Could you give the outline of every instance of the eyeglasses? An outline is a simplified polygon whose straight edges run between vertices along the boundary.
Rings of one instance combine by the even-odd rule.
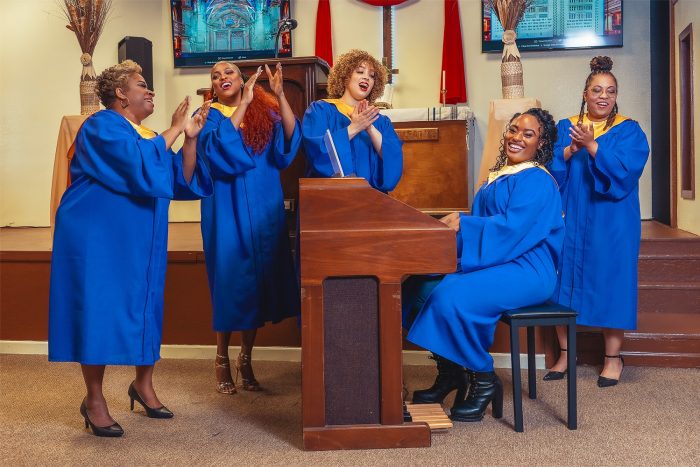
[[[598,86],[596,86],[589,88],[588,91],[593,97],[598,97],[602,95],[604,91],[605,91],[608,96],[616,96],[617,92],[617,89],[613,87],[610,87],[606,89]]]

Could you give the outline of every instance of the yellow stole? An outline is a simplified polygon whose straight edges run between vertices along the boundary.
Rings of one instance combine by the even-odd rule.
[[[531,161],[526,161],[513,165],[506,165],[497,171],[489,173],[487,185],[491,183],[502,176],[515,174],[527,169],[535,167],[540,169],[544,171],[556,182],[556,180],[546,168],[542,166]]]
[[[322,100],[335,106],[340,113],[347,116],[349,119],[354,110],[354,107],[346,103],[340,99],[322,99]]]
[[[582,122],[584,125],[588,125],[593,124],[594,138],[595,139],[607,133],[610,129],[623,122],[630,118],[617,114],[612,124],[612,125],[605,129],[606,121],[594,122],[590,120],[586,114],[584,114]],[[578,121],[578,114],[569,118],[572,125],[576,125]]]
[[[237,108],[237,106],[228,106],[223,104],[219,102],[213,102],[210,107],[219,110],[225,117],[229,118],[231,117]]]
[[[157,133],[150,129],[142,125],[138,125],[135,123],[127,119],[127,120],[141,137],[145,139],[151,139],[157,136]]]

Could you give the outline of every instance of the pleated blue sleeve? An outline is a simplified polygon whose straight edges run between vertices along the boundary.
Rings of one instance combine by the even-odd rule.
[[[302,139],[299,121],[295,118],[295,126],[291,138],[287,141],[284,134],[284,129],[281,122],[276,122],[274,128],[273,140],[272,144],[274,145],[273,152],[273,156],[275,165],[279,170],[283,170],[289,166],[293,162],[296,155],[301,144]]]
[[[233,125],[230,119],[226,117],[216,109],[210,109],[207,120],[198,137],[197,149],[198,157],[202,157],[207,161],[211,175],[215,178],[231,178],[255,167],[255,162],[248,152],[240,133]]]
[[[172,168],[174,176],[174,200],[194,200],[204,198],[212,195],[213,191],[213,183],[205,162],[198,154],[196,158],[196,163],[192,178],[189,183],[185,180],[183,169],[183,152],[181,148],[176,155],[172,158]]]
[[[375,128],[382,134],[382,156],[380,157],[376,152],[370,141],[370,150],[373,154],[374,165],[372,173],[371,184],[378,189],[387,192],[393,190],[396,186],[401,178],[403,167],[403,161],[402,142],[398,137],[389,118],[382,116],[374,123]]]
[[[569,133],[569,128],[571,127],[571,123],[569,119],[559,120],[557,127],[557,140],[555,143],[553,151],[553,158],[547,167],[550,172],[555,178],[560,187],[564,187],[568,179],[569,166],[567,162],[564,158],[564,150],[572,142]]]
[[[166,149],[165,139],[161,135],[151,139],[145,139],[139,136],[127,120],[109,109],[95,114],[85,121],[76,139],[76,153],[80,156],[79,165],[84,173],[116,192],[134,196],[173,198],[173,153]]]
[[[475,199],[472,215],[462,214],[460,218],[460,230],[457,235],[458,249],[460,253],[460,263],[462,272],[469,272],[505,263],[515,259],[532,249],[550,235],[553,216],[561,216],[561,206],[559,190],[551,176],[541,169],[534,168],[492,183],[510,183],[510,194],[504,213],[481,218],[478,199]]]
[[[318,101],[312,103],[305,113],[302,123],[302,133],[305,152],[313,173],[318,176],[329,177],[334,174],[324,142],[324,137],[326,130],[330,130],[332,138],[342,166],[346,174],[355,173],[354,168],[351,145],[347,129],[350,121],[339,126],[330,124],[333,118],[332,112],[337,112],[332,105]]]
[[[637,187],[650,151],[646,136],[637,121],[629,120],[618,125],[614,137],[598,139],[598,149],[595,158],[589,157],[588,162],[594,181],[594,188],[596,192],[606,198],[613,199],[620,199],[624,198]]]

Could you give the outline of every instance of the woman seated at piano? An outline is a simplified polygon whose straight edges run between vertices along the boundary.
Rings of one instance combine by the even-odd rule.
[[[328,98],[313,102],[305,113],[302,125],[303,143],[308,160],[307,177],[331,177],[336,172],[332,166],[324,138],[329,131],[344,174],[366,178],[372,187],[384,192],[392,191],[398,183],[403,171],[402,145],[389,119],[379,113],[379,109],[372,104],[382,95],[387,75],[387,69],[367,52],[353,49],[339,57],[328,78]]]
[[[544,166],[552,159],[557,130],[552,116],[545,110],[533,108],[512,118],[503,137],[500,154],[488,178],[475,197],[471,215],[455,212],[440,220],[457,232],[457,272],[441,277],[415,276],[406,281],[403,288],[404,324],[409,329],[407,339],[431,351],[438,367],[438,375],[432,387],[414,392],[413,403],[441,403],[450,392],[458,390],[450,416],[457,421],[481,421],[490,402],[494,418],[502,415],[502,385],[495,372],[489,349],[492,345],[497,322],[505,310],[542,303],[550,298],[557,281],[556,267],[563,241],[564,225],[558,184]],[[464,397],[469,384],[469,394]]]

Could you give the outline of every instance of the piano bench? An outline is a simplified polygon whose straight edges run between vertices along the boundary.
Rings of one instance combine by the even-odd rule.
[[[509,310],[502,314],[500,321],[508,325],[510,329],[510,346],[512,370],[514,421],[514,428],[516,432],[523,432],[523,418],[521,380],[519,331],[522,327],[527,327],[528,381],[529,399],[536,399],[536,375],[534,326],[566,326],[568,339],[568,361],[567,382],[568,428],[574,431],[577,427],[576,370],[576,322],[577,312],[566,307],[549,302],[538,305]]]

